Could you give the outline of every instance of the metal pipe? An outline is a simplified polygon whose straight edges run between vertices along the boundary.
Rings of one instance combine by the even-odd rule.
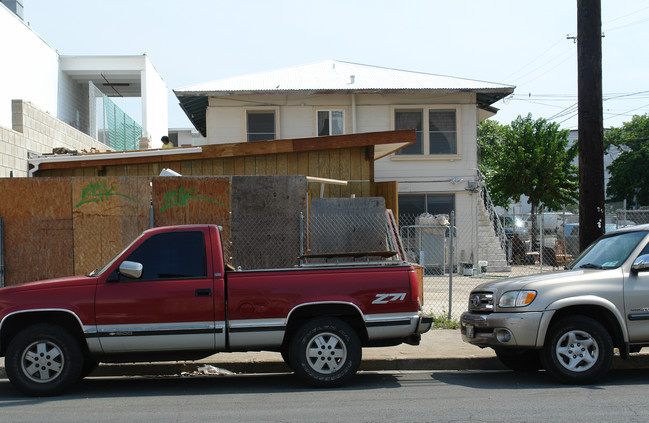
[[[453,209],[450,215],[450,225],[449,232],[450,230],[449,239],[450,237],[449,246],[450,261],[449,268],[449,303],[448,320],[451,320],[452,308],[452,299],[453,277],[453,255],[454,253],[453,242],[455,234],[455,214]]]
[[[4,287],[5,285],[4,266],[4,253],[3,246],[4,234],[3,219],[4,218],[0,217],[0,287]]]

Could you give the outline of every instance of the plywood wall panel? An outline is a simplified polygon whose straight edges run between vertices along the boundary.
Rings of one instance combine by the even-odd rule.
[[[84,177],[71,179],[72,204],[74,227],[74,274],[85,274],[103,265],[123,249],[143,231],[149,227],[150,201],[150,177]]]
[[[71,274],[73,269],[72,240],[72,219],[70,207],[70,197],[69,178],[0,178],[0,214],[4,221],[4,236],[5,286],[16,285],[31,281]]]

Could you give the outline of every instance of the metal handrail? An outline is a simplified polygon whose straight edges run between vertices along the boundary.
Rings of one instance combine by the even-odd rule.
[[[479,190],[480,196],[482,199],[491,221],[493,225],[497,236],[498,236],[502,250],[506,252],[507,244],[507,240],[505,231],[496,211],[495,212],[495,207],[491,199],[487,188],[484,182],[484,178],[479,174],[481,187]]]

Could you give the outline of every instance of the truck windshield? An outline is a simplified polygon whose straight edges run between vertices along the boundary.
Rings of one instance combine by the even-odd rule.
[[[593,243],[580,254],[568,267],[570,269],[612,269],[621,266],[644,238],[648,233],[644,231],[638,231],[634,232],[623,232],[600,238]]]

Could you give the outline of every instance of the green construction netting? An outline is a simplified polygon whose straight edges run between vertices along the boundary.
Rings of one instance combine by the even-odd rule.
[[[108,136],[107,144],[115,151],[135,150],[139,148],[139,139],[142,135],[142,127],[137,123],[106,96],[104,96],[105,118],[106,132]]]

